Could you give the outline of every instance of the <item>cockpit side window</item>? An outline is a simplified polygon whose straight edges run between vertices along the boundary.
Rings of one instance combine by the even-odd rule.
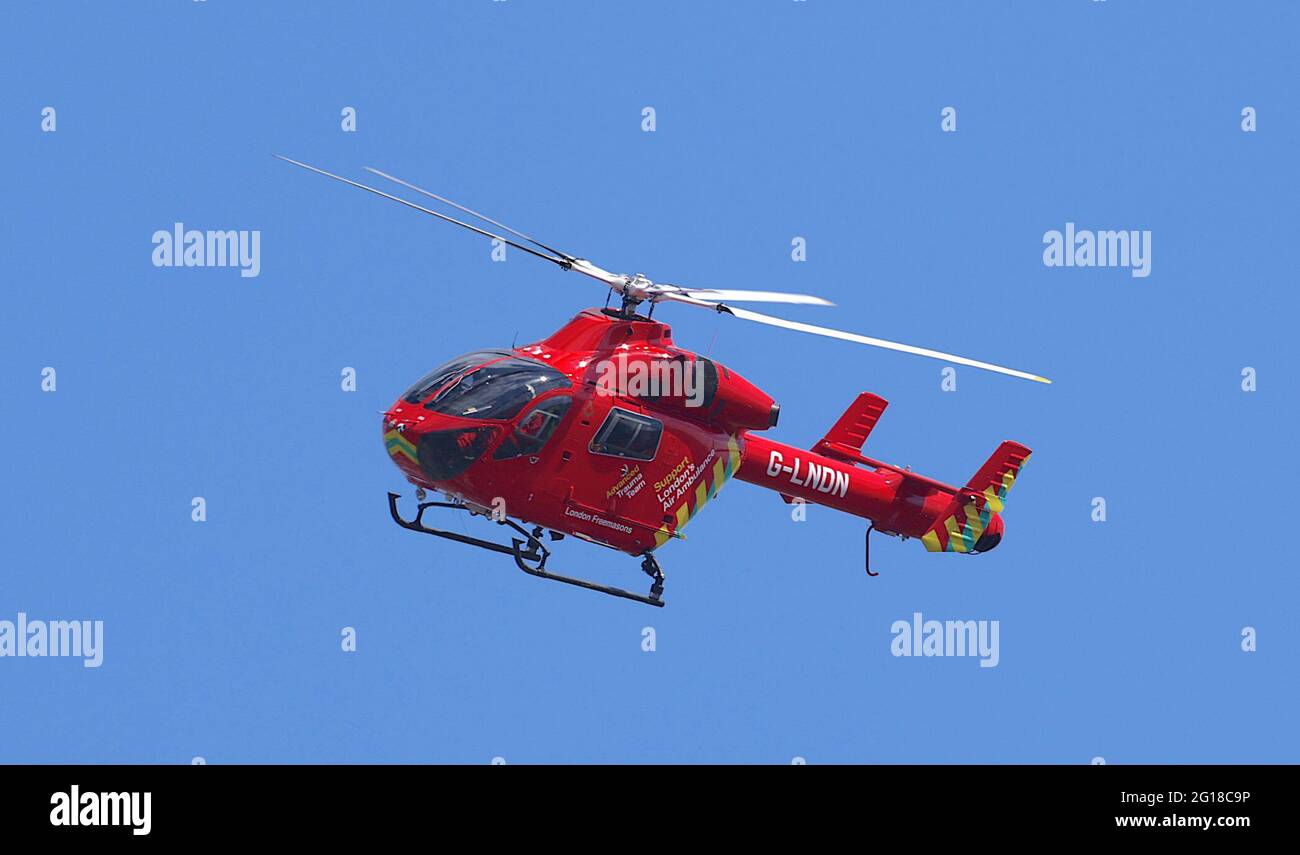
[[[556,395],[537,404],[524,413],[515,429],[501,444],[493,454],[493,460],[502,460],[527,455],[535,455],[539,453],[562,421],[572,402],[572,397],[568,395]]]
[[[662,421],[621,409],[613,408],[591,441],[588,449],[593,453],[643,461],[653,460],[656,455],[663,431]]]
[[[514,418],[522,409],[544,393],[559,388],[571,388],[571,383],[563,373],[540,362],[513,357],[490,363],[460,376],[458,380],[443,389],[423,407],[434,412],[466,418],[503,420]]]
[[[418,404],[462,372],[474,366],[509,355],[507,351],[495,350],[486,350],[473,352],[460,356],[429,372],[403,394],[402,399],[408,404]]]

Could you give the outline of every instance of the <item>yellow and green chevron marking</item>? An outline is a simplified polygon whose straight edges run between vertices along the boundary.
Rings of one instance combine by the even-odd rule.
[[[1002,474],[1000,484],[988,486],[978,499],[958,507],[954,513],[936,522],[920,539],[928,551],[968,553],[979,540],[994,513],[999,513],[1004,509],[1006,497],[1014,483],[1019,471],[1027,461],[1027,457],[1017,466],[1010,466]]]
[[[730,479],[739,466],[741,455],[735,436],[730,436],[728,440],[727,448],[719,453],[711,469],[703,473],[694,491],[687,494],[675,511],[676,528],[670,531],[666,524],[660,527],[655,536],[655,548],[660,547],[675,535],[680,537],[680,531],[700,510],[708,501],[716,496],[726,481]]]
[[[939,521],[924,534],[921,539],[927,550],[933,552],[945,551],[949,552],[968,553],[978,541],[994,512],[987,504],[981,508],[977,502],[972,501],[961,507],[953,514]]]
[[[396,430],[390,430],[384,436],[385,446],[391,456],[396,457],[401,454],[407,458],[418,466],[418,458],[415,446],[405,438],[403,434]]]
[[[992,483],[984,490],[985,504],[993,513],[999,513],[1004,509],[1006,497],[1014,482],[1018,473],[1018,468],[1009,468],[1002,476],[1001,483],[995,487]],[[1027,462],[1028,456],[1020,463],[1021,468]]]

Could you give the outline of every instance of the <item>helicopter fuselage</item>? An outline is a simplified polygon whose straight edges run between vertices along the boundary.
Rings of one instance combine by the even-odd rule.
[[[487,516],[515,519],[639,556],[680,537],[685,526],[732,476],[777,491],[789,501],[809,501],[869,519],[880,532],[923,538],[952,507],[959,489],[829,446],[811,452],[754,435],[776,424],[780,410],[772,398],[732,369],[674,345],[668,324],[608,310],[586,309],[546,339],[528,346],[470,354],[431,372],[384,413],[384,440],[389,454],[408,480],[419,487],[439,491]],[[986,513],[965,550],[956,545],[946,551],[986,551],[1000,540],[1003,526],[997,513]]]
[[[668,326],[650,319],[662,303],[701,309],[732,319],[904,353],[1048,384],[1040,375],[946,352],[753,311],[740,303],[833,306],[820,295],[739,288],[688,287],[609,270],[399,177],[368,167],[367,171],[432,202],[422,203],[279,154],[287,163],[406,207],[598,283],[620,307],[584,310],[554,334],[531,346],[473,352],[436,368],[407,390],[383,415],[384,446],[407,479],[417,486],[415,516],[406,519],[398,512],[399,493],[388,493],[390,516],[402,527],[510,556],[521,571],[661,607],[664,575],[653,552],[674,538],[732,476],[776,491],[788,502],[813,502],[868,519],[866,565],[872,531],[919,539],[930,552],[980,553],[1002,541],[1004,500],[1031,451],[1019,442],[1004,441],[961,488],[862,455],[863,446],[888,402],[863,391],[810,451],[780,444],[758,434],[776,425],[780,410],[770,396],[721,364],[675,346]],[[648,596],[547,569],[546,529],[555,538],[568,534],[642,557],[641,570],[653,580]],[[509,546],[424,524],[424,513],[435,507],[486,515],[513,531]],[[428,489],[445,493],[450,502],[426,501]]]

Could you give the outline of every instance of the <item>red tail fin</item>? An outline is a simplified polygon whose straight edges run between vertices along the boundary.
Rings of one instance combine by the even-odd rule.
[[[855,456],[860,453],[867,438],[888,405],[887,400],[868,392],[863,392],[854,401],[832,427],[823,439],[814,446],[812,450],[834,456]]]
[[[997,513],[1002,511],[1006,497],[1020,470],[1031,454],[1031,450],[1019,443],[1004,440],[967,484],[966,491],[981,497],[990,511]]]
[[[997,545],[1002,535],[1002,521],[997,515],[1003,510],[1007,494],[1030,454],[1030,449],[1016,442],[1004,441],[954,499],[921,539],[928,551],[969,553],[987,551]]]

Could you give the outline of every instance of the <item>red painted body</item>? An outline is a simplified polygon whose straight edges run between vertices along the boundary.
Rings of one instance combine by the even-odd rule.
[[[450,495],[486,513],[498,508],[510,517],[638,555],[668,543],[731,476],[795,497],[869,519],[883,532],[921,538],[978,487],[956,488],[861,456],[859,450],[828,435],[813,452],[778,443],[756,433],[774,425],[779,411],[770,396],[730,369],[674,345],[669,326],[640,317],[630,319],[588,308],[551,336],[536,344],[479,355],[399,400],[384,415],[385,442],[393,459],[411,483]],[[492,417],[511,408],[490,396],[475,398],[475,382],[483,389],[518,387],[526,402],[506,418]],[[689,377],[695,381],[647,390],[631,380],[638,372],[665,380]],[[979,542],[991,549],[1001,537],[1002,522],[994,511],[975,534],[997,535]],[[879,402],[865,430],[868,434],[885,402],[864,394],[855,405],[859,422],[871,401]],[[540,424],[551,425],[544,445],[531,446]],[[655,422],[663,426],[653,447],[647,444]],[[854,421],[852,407],[835,427]],[[624,368],[611,383],[611,366]]]
[[[803,450],[759,436],[748,436],[738,477],[751,483],[872,520],[880,531],[920,537],[949,505],[957,489],[946,485],[930,485],[902,472],[886,468],[864,469],[811,451]]]

